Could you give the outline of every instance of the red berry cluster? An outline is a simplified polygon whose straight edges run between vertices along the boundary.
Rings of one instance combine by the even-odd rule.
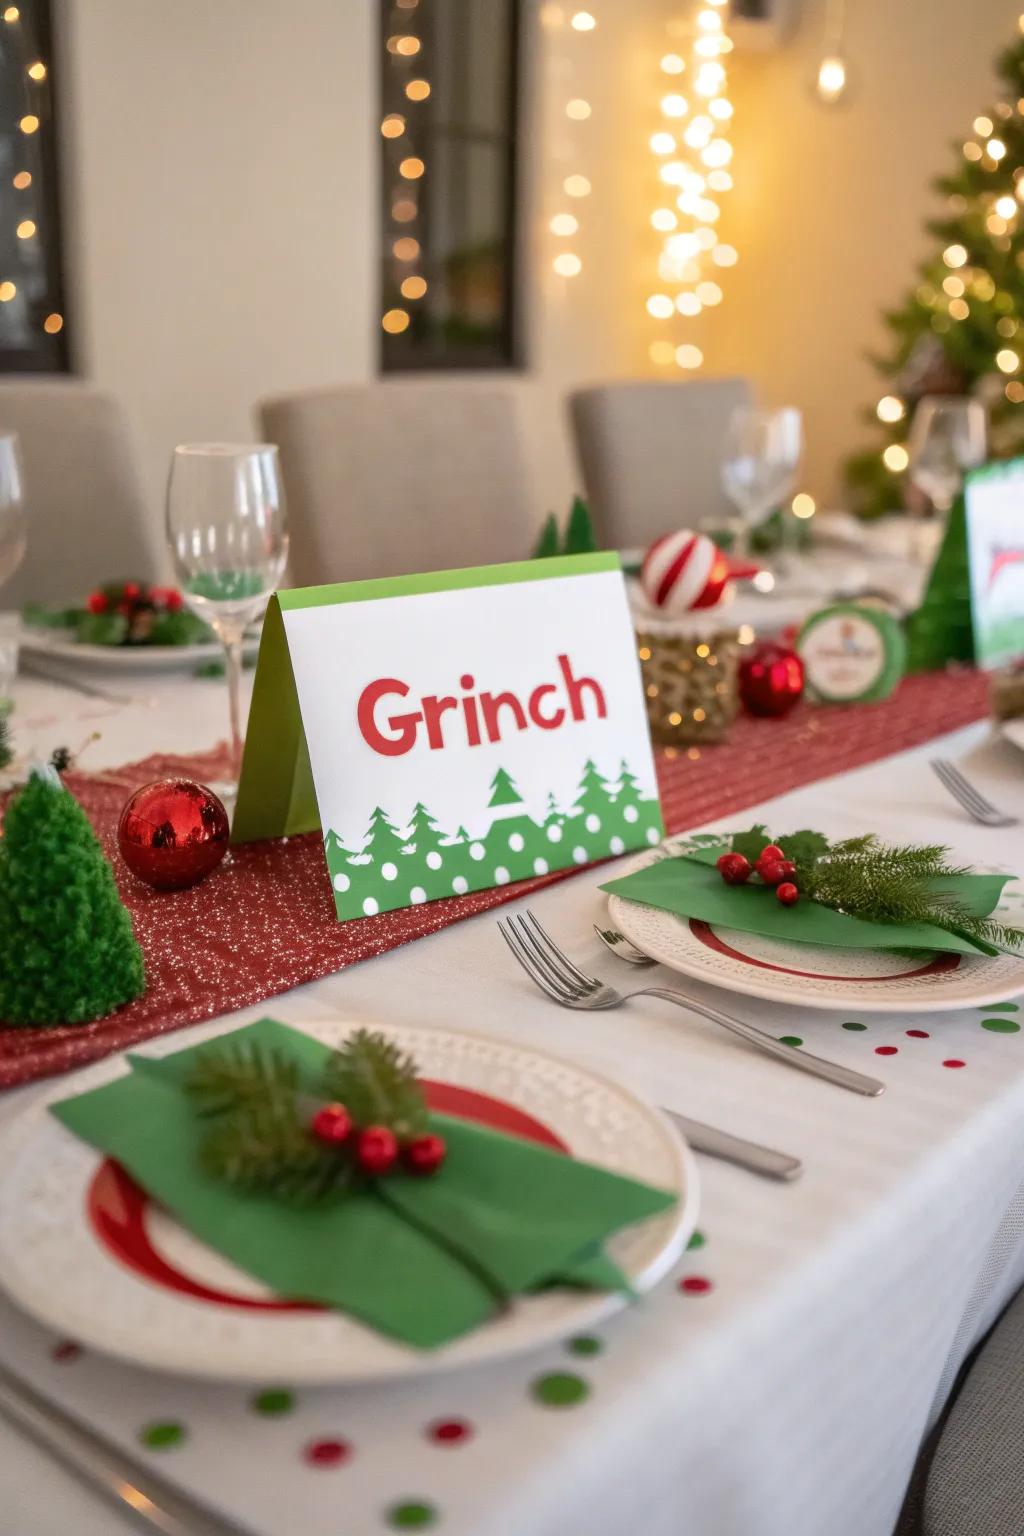
[[[86,606],[89,612],[95,615],[116,611],[131,620],[140,610],[154,610],[168,612],[178,612],[183,604],[182,594],[175,588],[149,585],[138,581],[126,581],[122,583],[112,583],[92,591],[86,600]]]
[[[791,906],[798,900],[799,891],[794,879],[796,872],[795,864],[786,858],[782,848],[774,844],[768,844],[762,850],[756,862],[753,866],[743,854],[732,852],[724,854],[717,860],[717,868],[727,884],[737,885],[746,883],[755,872],[763,883],[774,888],[777,899],[785,906]]]
[[[326,1104],[316,1112],[310,1124],[313,1135],[324,1145],[336,1148],[350,1145],[357,1167],[365,1174],[372,1177],[384,1176],[392,1171],[399,1158],[408,1172],[420,1175],[430,1175],[438,1171],[446,1157],[446,1146],[443,1137],[430,1133],[411,1138],[403,1146],[388,1127],[379,1124],[357,1128],[343,1103]]]

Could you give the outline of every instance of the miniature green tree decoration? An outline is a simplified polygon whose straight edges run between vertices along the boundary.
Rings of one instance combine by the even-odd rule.
[[[51,768],[39,768],[7,808],[0,850],[0,1019],[10,1025],[75,1024],[99,1019],[142,994],[145,983],[143,960],[129,916],[119,897],[114,876],[84,812]]]

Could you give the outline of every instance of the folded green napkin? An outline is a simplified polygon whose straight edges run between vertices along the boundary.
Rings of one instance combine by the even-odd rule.
[[[452,1116],[431,1115],[431,1127],[447,1140],[447,1159],[437,1175],[421,1179],[399,1171],[335,1203],[298,1209],[271,1196],[242,1193],[204,1172],[198,1150],[210,1122],[202,1120],[182,1086],[200,1046],[161,1059],[129,1055],[130,1073],[101,1088],[51,1106],[62,1124],[120,1163],[149,1194],[168,1208],[187,1229],[282,1297],[317,1302],[349,1313],[408,1344],[428,1349],[456,1338],[492,1317],[513,1294],[553,1283],[603,1289],[629,1289],[626,1280],[600,1246],[614,1231],[672,1207],[675,1196],[515,1137],[500,1134]],[[317,1041],[266,1018],[216,1042],[252,1042],[288,1053],[300,1066],[303,1087],[312,1092],[330,1050]]]
[[[788,941],[835,947],[933,951],[990,955],[999,953],[994,947],[930,924],[888,924],[852,917],[805,898],[788,908],[771,898],[760,883],[728,886],[714,866],[717,858],[728,849],[726,843],[654,863],[634,873],[604,884],[602,890],[685,917],[703,920],[711,924]],[[935,889],[952,891],[974,915],[987,915],[995,909],[1009,875],[966,875],[934,881]]]

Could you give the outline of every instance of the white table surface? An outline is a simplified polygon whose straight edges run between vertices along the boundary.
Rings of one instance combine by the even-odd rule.
[[[370,1390],[299,1392],[294,1412],[273,1420],[252,1413],[245,1389],[189,1384],[85,1355],[65,1365],[50,1360],[51,1337],[0,1304],[1,1355],[126,1446],[244,1518],[255,1536],[366,1536],[390,1530],[387,1511],[403,1497],[431,1504],[443,1536],[681,1536],[889,1536],[920,1441],[965,1355],[1024,1277],[1024,1035],[983,1030],[984,1011],[913,1019],[857,1014],[866,1031],[843,1030],[843,1017],[733,999],[736,1012],[888,1081],[884,1097],[865,1101],[765,1059],[700,1021],[653,999],[607,1015],[565,1013],[539,996],[511,965],[488,914],[239,1014],[238,1023],[266,1011],[288,1021],[330,1012],[354,1019],[459,1024],[561,1052],[618,1078],[657,1101],[803,1157],[807,1171],[799,1183],[780,1187],[701,1157],[704,1242],[653,1295],[601,1328],[601,1352],[580,1358],[557,1346],[493,1369]],[[1024,867],[1024,836],[970,824],[926,770],[933,744],[755,808],[771,827],[815,826],[832,835],[874,827],[896,838],[950,842],[967,861]],[[32,682],[20,685],[17,740],[40,751],[102,729],[89,758],[99,768],[157,749],[210,746],[223,726],[218,684],[164,679],[137,688],[155,703],[116,708]],[[15,1432],[0,1425],[0,1529],[4,1536],[111,1536],[130,1528]],[[602,870],[534,894],[529,903],[576,958],[602,975],[617,970],[590,930],[603,911]],[[964,759],[983,791],[1024,817],[1024,756],[977,725],[942,740],[942,755]],[[574,1408],[544,1408],[531,1397],[531,1383],[549,1371],[570,1371],[588,1382],[590,1394]],[[305,1465],[302,1447],[317,1436],[342,1436],[355,1449],[349,1462],[330,1471]],[[184,1444],[161,1453],[140,1450],[138,1428],[165,1417],[187,1425]],[[475,1434],[448,1449],[433,1445],[423,1430],[439,1417],[466,1419]],[[32,1085],[0,1099],[0,1125],[40,1091]],[[706,1292],[680,1291],[685,1276],[708,1279]],[[181,1033],[182,1045],[203,1037],[202,1026]],[[928,1029],[929,1039],[908,1038],[907,1025]]]

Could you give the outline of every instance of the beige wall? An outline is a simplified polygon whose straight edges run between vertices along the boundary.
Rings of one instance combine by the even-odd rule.
[[[251,404],[267,392],[374,376],[377,350],[376,197],[376,0],[63,0],[75,341],[82,370],[122,396],[130,412],[156,517],[170,448],[183,439],[251,435]],[[851,0],[849,45],[859,84],[848,110],[825,114],[809,95],[825,0],[802,0],[802,25],[786,49],[768,55],[733,54],[737,189],[724,201],[723,234],[740,248],[741,262],[723,278],[726,301],[695,333],[713,372],[750,372],[767,400],[801,404],[809,422],[808,484],[828,500],[836,491],[835,464],[861,435],[856,412],[877,390],[862,351],[882,341],[879,310],[899,296],[927,243],[921,225],[930,205],[929,178],[949,164],[946,148],[990,98],[990,58],[1013,35],[1018,5],[1008,0]],[[564,503],[576,479],[564,429],[562,394],[580,381],[652,371],[646,348],[654,332],[642,305],[653,284],[651,131],[672,0],[587,0],[601,23],[594,34],[546,30],[532,52],[533,126],[525,147],[531,187],[525,226],[531,370],[524,387],[537,472],[538,511]],[[572,169],[593,182],[573,245],[585,264],[574,280],[554,277],[547,219],[562,205],[561,180]],[[588,124],[568,125],[561,110],[569,94],[586,96],[595,108]]]
[[[271,391],[365,377],[373,365],[375,334],[375,40],[367,0],[65,0],[64,77],[68,88],[74,341],[82,370],[121,396],[131,413],[147,485],[158,515],[170,450],[178,440],[252,437],[251,404]]]
[[[811,491],[833,504],[839,491],[838,464],[852,447],[873,441],[858,413],[883,393],[864,352],[884,349],[887,334],[879,312],[897,303],[913,282],[916,264],[935,248],[922,223],[938,206],[929,182],[952,165],[950,141],[963,142],[974,117],[995,99],[992,59],[1015,39],[1019,4],[1014,0],[849,0],[849,50],[856,79],[848,108],[829,112],[817,107],[808,88],[820,50],[825,0],[802,0],[802,24],[787,49],[765,57],[734,54],[736,182],[722,229],[742,253],[705,344],[709,368],[750,373],[767,403],[798,403],[805,412],[808,443],[806,478]]]

